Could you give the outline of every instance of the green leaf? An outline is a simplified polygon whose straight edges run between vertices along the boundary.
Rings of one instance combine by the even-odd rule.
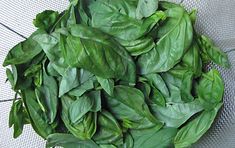
[[[227,56],[226,53],[225,53],[213,43],[213,41],[207,37],[203,35],[199,37],[198,42],[200,47],[202,51],[202,54],[207,55],[205,56],[213,62],[221,66],[228,68],[230,67],[230,64]]]
[[[32,78],[30,77],[26,77],[24,76],[24,72],[28,67],[28,63],[24,64],[16,65],[12,65],[12,72],[14,80],[14,86],[12,87],[14,91],[23,90],[29,88],[32,84]]]
[[[166,85],[166,84],[162,78],[161,75],[160,75],[156,73],[155,74],[151,74],[145,75],[145,76],[150,84],[161,92],[165,97],[169,97],[170,93],[169,95],[169,91]]]
[[[189,14],[192,24],[195,25],[195,24],[197,17],[197,9],[195,9],[191,10],[191,12]]]
[[[80,96],[82,97],[78,97],[74,103],[73,101],[73,103],[69,108],[69,113],[70,119],[72,123],[76,123],[79,120],[87,113],[90,111],[93,105],[93,103],[89,97],[85,96]]]
[[[189,102],[193,101],[194,98],[191,93],[192,89],[193,72],[186,67],[185,67],[178,65],[176,67],[172,69],[165,73],[162,73],[162,77],[166,84],[170,94],[170,97],[166,97],[166,102],[172,102],[176,103],[185,102]]]
[[[193,41],[192,45],[191,46],[185,54],[182,59],[182,65],[183,65],[189,68],[193,72],[195,77],[199,77],[202,73],[202,61],[200,55],[200,50],[198,45],[196,41]]]
[[[97,144],[111,144],[120,139],[122,139],[122,130],[119,124],[115,118],[108,112],[107,111],[103,111],[99,113],[98,118],[97,124],[99,127],[98,131],[96,133],[93,138]]]
[[[55,119],[57,114],[58,104],[58,86],[56,81],[53,77],[48,75],[45,68],[45,64],[44,62],[43,73],[43,81],[41,86],[38,90],[40,94],[39,96],[41,97],[40,99],[41,101],[42,99],[46,106],[45,105],[47,112],[48,110],[47,114],[49,119],[49,123],[51,124],[53,123]]]
[[[145,100],[148,100],[151,92],[151,88],[149,84],[147,82],[140,80],[139,80],[136,86],[136,88],[137,88],[142,91],[143,95],[144,93]]]
[[[46,10],[42,12],[38,14],[37,13],[36,19],[33,20],[33,22],[34,26],[40,29],[47,31],[49,31],[54,24],[57,20],[59,16],[59,13],[55,11],[50,10]]]
[[[196,88],[198,97],[200,101],[206,109],[210,109],[215,107],[219,102],[222,102],[222,100],[224,92],[224,83],[222,78],[218,71],[214,69],[212,69],[207,73],[202,75],[201,79],[200,79],[199,83]]]
[[[161,148],[172,147],[173,143],[173,140],[177,132],[177,128],[164,128],[160,130],[156,129],[155,130],[155,126],[154,128],[152,128],[144,130],[133,130],[132,129],[131,134],[134,140],[134,148],[144,147],[153,148]]]
[[[11,85],[13,90],[15,89],[17,82],[17,76],[18,78],[17,74],[17,70],[15,66],[12,66],[12,72],[11,70],[7,68],[6,71],[7,78],[9,81]]]
[[[166,101],[164,97],[160,91],[159,90],[155,88],[151,88],[151,90],[149,102],[150,106],[152,104],[156,104],[160,106],[165,107],[166,103]]]
[[[91,91],[86,94],[89,98],[90,98],[93,103],[93,105],[91,109],[92,112],[96,112],[101,111],[102,108],[101,103],[101,92],[99,91]]]
[[[22,100],[18,100],[13,102],[9,116],[9,127],[14,127],[14,133],[13,137],[15,138],[19,137],[22,133],[25,119],[24,112],[25,108],[24,108]]]
[[[179,130],[174,140],[175,147],[177,148],[188,147],[192,144],[199,140],[204,133],[208,130],[215,119],[216,115],[218,111],[222,105],[220,102],[215,108],[209,111],[205,111],[202,113],[196,118],[187,124]]]
[[[50,62],[50,64],[56,72],[63,76],[65,74],[69,67],[65,62],[65,60],[62,55],[62,50],[60,46],[59,47],[60,39],[60,33],[68,31],[65,29],[60,29],[62,30],[57,30],[51,34],[50,35],[45,32],[42,32],[34,36],[33,39],[38,42],[38,43],[41,47],[45,53]]]
[[[99,147],[102,148],[119,148],[117,146],[110,144],[100,144]]]
[[[155,13],[151,16],[143,20],[140,20],[136,19],[136,2],[128,1],[124,0],[114,1],[110,2],[109,0],[96,0],[89,5],[89,9],[91,16],[91,26],[99,29],[116,37],[120,39],[131,41],[131,40],[135,40],[141,37],[149,32],[161,19],[165,18],[165,14],[164,13],[160,11]]]
[[[130,133],[126,133],[124,137],[124,142],[123,147],[126,148],[133,148],[134,146],[134,140]]]
[[[42,49],[38,43],[32,39],[37,33],[38,32],[34,32],[29,38],[22,42],[18,44],[10,50],[6,57],[4,61],[3,66],[13,65],[26,63],[31,60],[36,56],[42,51]]]
[[[203,106],[200,104],[199,100],[195,100],[195,101],[187,103],[175,103],[167,104],[166,107],[164,107],[154,104],[152,104],[150,108],[151,108],[156,117],[158,117],[159,120],[165,123],[165,126],[169,127],[173,127],[178,128],[183,124],[191,117],[195,114],[203,110]]]
[[[44,114],[39,105],[37,102],[37,100],[34,91],[30,89],[25,89],[27,90],[22,91],[22,95],[24,102],[26,106],[27,112],[28,112],[30,117],[31,123],[34,129],[37,133],[38,134],[45,139],[47,136],[53,133],[54,133],[54,129],[55,123],[51,124],[49,124],[46,114]]]
[[[98,77],[96,77],[101,86],[108,94],[112,96],[113,94],[114,85],[114,81],[111,79],[104,79],[100,77],[96,76]]]
[[[191,43],[193,36],[193,30],[192,26],[191,21],[188,14],[187,13],[181,6],[165,2],[161,2],[161,7],[162,7],[167,10],[166,11],[167,18],[163,24],[158,28],[157,36],[160,38],[157,43],[155,47],[150,51],[140,56],[137,63],[141,74],[147,74],[157,72],[163,72],[167,71],[172,68],[178,63],[179,63],[182,57],[187,50],[191,44]]]
[[[54,133],[56,134],[52,134],[47,137],[47,141],[46,146],[48,148],[52,147],[59,146],[66,148],[82,148],[80,147],[89,148],[99,148],[99,147],[94,141],[90,140],[82,140],[77,138],[70,134]]]
[[[119,44],[110,36],[96,29],[89,27],[81,25],[76,25],[71,28],[71,35],[68,36],[66,40],[67,44],[65,45],[65,49],[67,54],[65,54],[65,59],[67,59],[70,66],[75,67],[79,67],[85,69],[89,71],[97,76],[108,79],[109,78],[115,78],[124,80],[131,83],[135,83],[135,65],[132,59],[123,47]]]
[[[97,114],[92,112],[89,112],[82,117],[78,122],[73,124],[70,122],[69,113],[70,108],[73,104],[75,101],[74,99],[68,96],[65,95],[61,97],[62,103],[62,112],[61,117],[67,129],[76,137],[82,140],[91,139],[91,137],[95,134],[97,126],[96,127]]]
[[[42,69],[42,66],[40,65],[33,65],[27,69],[24,73],[24,76],[28,77],[26,76],[32,76],[36,75],[36,73]]]
[[[78,72],[77,68],[68,68],[65,72],[60,83],[59,90],[59,97],[60,97],[68,92],[79,85],[78,74]]]
[[[136,16],[138,19],[142,19],[144,17],[148,17],[155,13],[158,8],[158,0],[138,0],[138,3],[136,11]]]
[[[93,81],[94,80],[89,80],[87,81],[75,88],[70,91],[69,94],[70,95],[78,97],[82,96],[85,92],[90,90],[94,88]]]
[[[122,46],[124,46],[129,53],[133,56],[137,56],[148,52],[155,47],[155,45],[154,40],[150,37],[144,37],[139,39],[131,41],[125,40],[118,39],[120,40],[118,40]]]
[[[94,88],[94,84],[93,84],[95,80],[95,76],[91,73],[90,72],[83,69],[80,69],[79,72],[78,77],[80,84],[75,88],[70,91],[69,90],[69,95],[77,96],[78,97],[82,95],[87,91],[89,91],[89,90]]]
[[[119,120],[123,121],[123,126],[127,128],[133,128],[137,129],[151,127],[154,125],[158,125],[160,128],[162,124],[151,114],[147,105],[145,102],[144,96],[142,92],[137,89],[131,87],[125,86],[119,85],[121,86],[115,86],[114,91],[114,95],[112,96],[107,96],[107,102],[109,109],[114,116]]]

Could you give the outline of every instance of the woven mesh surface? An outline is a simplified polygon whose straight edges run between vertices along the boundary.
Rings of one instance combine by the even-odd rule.
[[[196,8],[198,11],[198,19],[195,26],[197,31],[211,37],[217,44],[220,47],[227,52],[232,66],[228,70],[216,67],[221,73],[225,82],[225,86],[224,105],[212,127],[206,135],[202,137],[200,141],[192,147],[205,148],[219,148],[223,147],[230,148],[235,148],[235,73],[235,52],[230,52],[228,51],[235,48],[235,0],[185,0],[181,3],[189,10]],[[20,0],[21,1],[10,0],[6,1],[2,0],[0,3],[0,23],[3,23],[26,37],[30,35],[35,29],[32,24],[32,20],[34,19],[36,14],[46,9],[49,9],[61,11],[67,8],[68,2],[65,0]],[[23,148],[21,147],[29,148],[39,148],[44,147],[45,143],[41,138],[36,135],[30,126],[26,126],[22,135],[17,139],[12,138],[13,130],[8,128],[8,116],[11,104],[11,102],[0,102],[0,148]],[[2,65],[4,59],[8,51],[18,42],[24,39],[0,25],[0,64]],[[0,100],[12,99],[14,94],[11,92],[9,83],[5,83],[6,78],[5,73],[5,68],[0,66]],[[176,2],[180,2],[183,0],[169,0]],[[207,67],[212,68],[212,64]]]

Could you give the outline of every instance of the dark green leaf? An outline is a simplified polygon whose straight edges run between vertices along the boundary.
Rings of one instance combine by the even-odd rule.
[[[111,79],[104,79],[100,77],[96,77],[101,86],[108,94],[112,96],[113,94],[114,85],[114,81]]]
[[[198,40],[200,48],[201,48],[202,52],[202,54],[206,55],[206,57],[215,63],[221,66],[228,68],[230,67],[230,64],[227,56],[226,53],[225,53],[213,43],[213,41],[207,37],[203,35],[201,36],[200,36]]]
[[[178,63],[179,63],[182,57],[191,44],[192,39],[193,35],[193,30],[192,26],[191,21],[188,14],[181,6],[165,2],[161,2],[161,6],[166,10],[167,17],[168,17],[162,26],[159,27],[159,31],[157,35],[160,38],[155,47],[150,51],[140,56],[138,60],[138,65],[140,69],[140,73],[143,74],[147,74],[157,72],[163,72],[167,71],[172,68]]]
[[[134,146],[134,140],[130,133],[126,133],[124,136],[124,142],[123,147],[126,148],[133,148]]]
[[[123,40],[119,39],[120,44],[124,46],[129,53],[133,56],[137,56],[148,52],[155,47],[155,44],[152,38],[150,37],[143,37],[145,38],[141,38],[133,41]]]
[[[49,31],[54,24],[57,20],[59,16],[59,13],[55,11],[49,10],[45,10],[47,11],[43,11],[42,13],[37,14],[36,19],[33,20],[33,22],[34,26],[40,29],[47,31]]]
[[[59,95],[60,97],[71,90],[79,85],[78,74],[78,70],[75,68],[68,68],[65,72],[60,83],[59,90]]]
[[[153,104],[152,103],[151,108],[155,115],[160,120],[164,122],[167,127],[173,127],[178,128],[184,123],[192,116],[198,112],[202,111],[203,110],[203,106],[200,104],[199,100],[195,100],[195,101],[187,103],[176,103],[166,104],[166,107],[164,107],[157,105]]]
[[[91,109],[92,112],[96,112],[101,111],[102,106],[101,105],[101,92],[97,90],[98,91],[92,91],[86,94],[91,100],[93,103],[93,105]]]
[[[161,92],[157,89],[156,88],[152,88],[151,93],[149,98],[150,98],[149,104],[156,104],[160,106],[165,107],[166,103],[166,101],[164,97]]]
[[[54,133],[54,124],[49,124],[47,117],[45,114],[41,109],[37,101],[34,91],[30,89],[25,89],[27,90],[22,91],[22,94],[24,101],[25,104],[30,117],[31,123],[34,129],[41,137],[45,138],[49,135],[53,133]]]
[[[78,97],[75,102],[73,102],[71,106],[69,108],[69,113],[70,121],[73,123],[75,123],[81,119],[84,115],[90,111],[93,105],[93,103],[89,97],[85,96],[80,96],[82,97]]]
[[[162,78],[161,75],[160,75],[156,73],[155,74],[151,74],[145,75],[145,76],[150,84],[161,92],[165,97],[169,97],[170,93],[169,95],[169,91],[166,85],[166,84]]]
[[[122,130],[119,124],[115,118],[108,112],[106,111],[101,111],[98,116],[98,120],[97,124],[99,127],[98,131],[97,132],[94,136],[93,139],[94,139],[96,143],[101,144],[107,144],[116,143],[114,142],[122,138]]]
[[[198,96],[200,101],[206,109],[211,109],[215,107],[218,103],[222,101],[223,96],[224,92],[224,83],[218,71],[214,69],[212,69],[207,73],[202,75],[202,77],[197,86],[197,94]]]
[[[80,96],[82,95],[87,91],[93,88],[94,88],[94,84],[93,84],[95,80],[95,76],[91,73],[90,72],[83,69],[80,69],[79,72],[78,77],[80,78],[78,78],[80,83],[79,86],[78,86],[70,91],[69,94],[75,96],[79,97]]]
[[[9,117],[9,127],[15,126],[14,127],[14,136],[12,137],[16,138],[21,135],[22,131],[23,131],[23,127],[25,123],[24,124],[25,119],[23,118],[25,118],[24,113],[25,107],[24,109],[22,100],[16,100],[18,101],[14,101],[12,106],[11,109]]]
[[[146,147],[147,148],[161,148],[172,147],[174,138],[177,132],[177,128],[164,128],[160,130],[157,128],[158,129],[152,128],[144,130],[133,130],[132,129],[131,134],[134,140],[134,148]]]
[[[10,50],[6,57],[4,61],[3,66],[13,65],[18,64],[22,64],[27,62],[31,60],[36,56],[42,51],[42,49],[39,44],[35,41],[34,42],[33,38],[37,33],[37,32],[33,34],[29,37],[29,38],[22,42],[18,44]]]
[[[148,17],[155,13],[158,8],[158,0],[138,0],[138,3],[136,11],[136,16],[138,19],[142,19],[144,17]]]
[[[58,100],[58,86],[56,81],[53,77],[48,75],[45,68],[45,64],[44,63],[43,72],[43,81],[42,85],[38,90],[40,94],[39,96],[42,97],[39,99],[43,100],[44,103],[45,101],[46,108],[49,121],[50,124],[54,122],[55,119],[57,114]]]
[[[195,77],[199,77],[202,73],[202,61],[200,55],[200,50],[198,45],[196,41],[193,41],[192,45],[191,46],[185,54],[182,59],[182,65],[184,65],[190,69],[191,69],[195,76]]]
[[[65,59],[69,60],[69,65],[78,67],[83,68],[102,78],[115,78],[124,80],[131,83],[135,83],[135,66],[133,61],[124,48],[108,35],[99,31],[99,30],[91,28],[86,26],[80,25],[76,25],[71,28],[71,35],[66,40],[67,44],[65,46],[66,53]]]
[[[11,70],[7,68],[6,71],[7,78],[9,81],[11,85],[13,90],[14,90],[17,83],[17,71],[15,66],[12,66],[12,72]]]
[[[151,127],[154,125],[158,125],[160,128],[162,124],[154,118],[152,114],[151,114],[147,105],[145,102],[144,96],[142,92],[137,89],[130,87],[119,85],[121,86],[115,86],[114,91],[114,95],[112,96],[107,96],[107,103],[109,107],[109,110],[113,113],[115,117],[123,122],[123,126],[127,128],[136,128],[134,129]]]
[[[91,80],[89,80],[87,81],[75,88],[69,92],[69,95],[80,97],[82,95],[87,91],[88,91],[94,88],[93,81]]]
[[[140,20],[136,19],[136,2],[133,2],[124,0],[114,1],[110,2],[109,0],[96,0],[90,4],[89,8],[91,15],[92,20],[91,21],[91,25],[96,28],[98,28],[105,32],[110,34],[120,39],[127,40],[132,41],[130,40],[135,40],[148,33],[154,26],[154,25],[158,23],[158,21],[165,17],[165,15],[162,11],[156,12],[151,16],[143,20]]]
[[[62,146],[64,148],[99,148],[99,147],[94,141],[90,140],[82,140],[77,138],[70,134],[54,133],[56,134],[52,134],[47,137],[47,141],[46,146],[48,148],[58,146]]]
[[[143,93],[146,100],[148,100],[151,92],[151,88],[149,84],[147,82],[140,80],[139,81],[136,86],[136,88],[137,88],[143,92],[141,93]]]
[[[194,99],[191,93],[192,89],[193,72],[186,67],[180,66],[180,65],[167,72],[162,74],[162,78],[163,78],[166,84],[168,89],[169,89],[170,97],[166,97],[166,101],[169,102],[173,102],[177,103],[184,102],[189,102],[193,100]]]
[[[179,130],[174,140],[175,146],[177,148],[188,147],[192,144],[199,140],[204,133],[209,129],[215,118],[218,111],[222,105],[220,102],[215,108],[209,111],[205,111],[202,113],[196,118],[187,124],[182,128]]]
[[[87,139],[91,139],[91,137],[95,134],[96,130],[97,114],[92,112],[89,112],[81,118],[78,122],[73,124],[70,122],[69,113],[69,109],[75,101],[70,97],[65,95],[61,98],[62,102],[62,112],[61,117],[67,129],[76,137],[83,140]]]

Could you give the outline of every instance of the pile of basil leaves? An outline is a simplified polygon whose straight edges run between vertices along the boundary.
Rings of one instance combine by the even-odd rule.
[[[209,61],[224,67],[229,67],[228,57],[207,37],[196,33],[193,27],[196,19],[196,11],[189,13],[181,6],[177,4],[155,0],[71,0],[68,9],[60,13],[50,10],[45,11],[37,15],[33,23],[38,28],[31,36],[11,49],[4,62],[4,66],[12,66],[6,72],[16,96],[10,113],[9,126],[14,128],[14,138],[18,137],[22,133],[24,124],[31,124],[38,135],[47,140],[47,147],[60,146],[67,148],[77,148],[81,147],[94,148],[144,148],[187,147],[196,142],[210,127],[223,103],[224,83],[218,71],[213,69],[207,72],[204,68]]]

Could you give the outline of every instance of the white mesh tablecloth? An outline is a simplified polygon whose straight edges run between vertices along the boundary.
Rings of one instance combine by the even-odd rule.
[[[187,8],[189,10],[193,8],[198,8],[198,19],[196,25],[197,31],[211,37],[224,51],[228,52],[229,58],[232,66],[229,70],[218,68],[220,70],[225,81],[225,86],[224,105],[216,121],[213,126],[209,131],[194,147],[205,148],[235,148],[235,73],[235,52],[229,52],[231,49],[235,49],[235,0],[184,0],[183,3]],[[0,24],[0,103],[0,148],[42,148],[45,146],[45,142],[38,136],[35,133],[30,126],[25,126],[23,133],[18,139],[12,139],[13,130],[8,128],[8,118],[11,102],[3,102],[3,100],[12,99],[14,94],[10,89],[10,85],[4,81],[6,80],[5,70],[2,66],[3,61],[9,49],[24,39]],[[6,25],[26,37],[30,35],[35,29],[32,24],[32,20],[35,18],[36,14],[46,9],[50,9],[60,11],[66,9],[68,5],[68,1],[64,0],[0,0],[0,22]],[[172,0],[170,1],[180,2],[180,0]]]

